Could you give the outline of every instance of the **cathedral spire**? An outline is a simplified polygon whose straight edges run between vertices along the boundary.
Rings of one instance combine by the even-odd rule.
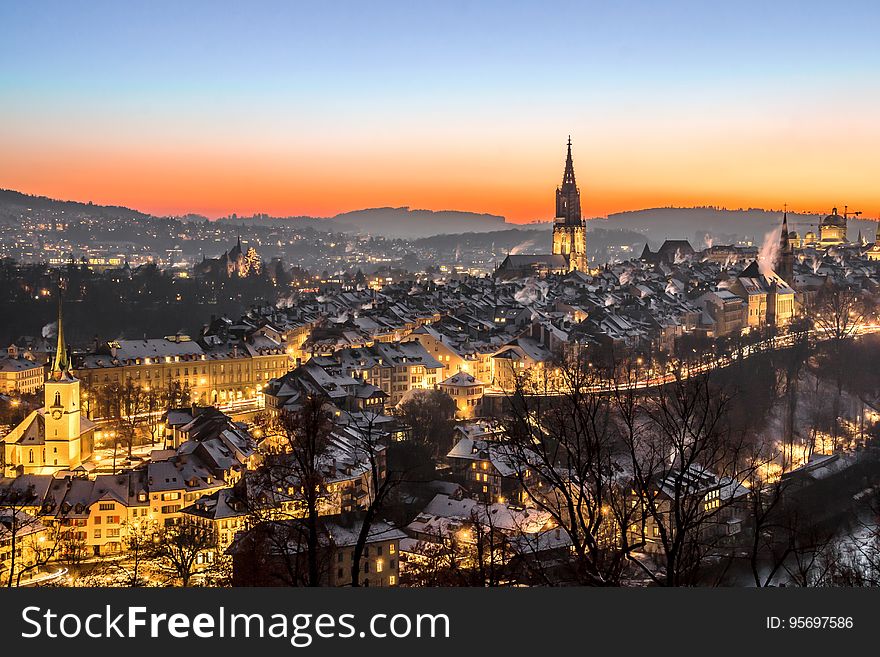
[[[562,184],[556,191],[556,223],[573,226],[582,226],[580,199],[579,191],[576,183],[572,157],[571,140],[570,135],[567,142],[567,152]]]
[[[63,328],[63,322],[61,292],[59,287],[58,294],[58,306],[57,337],[56,352],[53,360],[50,375],[52,379],[59,380],[70,377],[70,364],[69,355],[64,337]]]
[[[787,206],[784,212],[781,230],[778,257],[774,265],[776,272],[789,286],[793,286],[794,277],[793,273],[794,255],[787,222]]]
[[[787,209],[784,213],[782,224],[780,240],[780,247],[784,250],[789,249],[789,233],[787,221]]]
[[[570,134],[567,141],[566,160],[562,184],[556,190],[556,216],[553,232],[553,256],[563,256],[570,270],[587,271],[586,248],[586,226],[581,214],[580,193],[576,183],[573,162]]]
[[[562,186],[563,191],[576,190],[576,185],[571,146],[572,144],[570,134],[567,143],[567,154]]]

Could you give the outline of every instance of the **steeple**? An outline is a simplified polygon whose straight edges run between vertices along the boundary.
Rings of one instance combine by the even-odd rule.
[[[789,286],[793,286],[794,275],[793,277],[794,256],[793,249],[789,237],[789,233],[787,221],[787,208],[784,213],[781,230],[779,250],[777,261],[774,265],[776,272]]]
[[[63,323],[61,293],[59,287],[58,294],[58,309],[57,332],[57,339],[56,350],[50,373],[50,377],[55,380],[61,380],[65,378],[71,378],[69,355],[64,337],[63,328]]]
[[[571,140],[570,135],[567,142],[567,152],[562,184],[556,190],[556,216],[553,231],[553,255],[560,255],[565,257],[570,270],[587,271],[586,246],[586,227],[581,215],[580,193],[576,183],[572,157]]]
[[[790,248],[789,235],[787,220],[787,209],[784,213],[782,224],[780,240],[780,247],[783,252]]]
[[[579,189],[577,187],[574,171],[570,135],[567,142],[567,151],[565,167],[561,186],[556,189],[556,223],[561,224],[578,226],[582,225]]]
[[[567,154],[565,167],[562,185],[562,189],[566,191],[572,187],[576,189],[576,184],[571,147],[572,144],[570,134],[567,143]]]

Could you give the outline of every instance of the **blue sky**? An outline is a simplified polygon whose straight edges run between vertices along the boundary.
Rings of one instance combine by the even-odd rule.
[[[427,160],[426,148],[436,153],[440,163],[430,163],[431,179],[450,186],[450,202],[455,202],[462,161],[482,147],[538,159],[548,181],[558,177],[559,142],[571,131],[592,173],[604,158],[615,159],[614,144],[630,151],[644,144],[645,156],[662,162],[658,149],[669,148],[673,160],[708,142],[724,149],[732,134],[772,135],[774,147],[801,148],[806,137],[811,150],[839,146],[848,157],[880,143],[873,123],[880,79],[880,2],[437,2],[433,3],[355,2],[71,2],[15,3],[4,0],[0,7],[4,36],[0,43],[0,146],[21,157],[18,168],[0,162],[0,186],[40,187],[34,153],[55,150],[88,165],[94,158],[112,159],[119,150],[150,153],[163,143],[217,155],[245,154],[283,165],[282,152],[312,160],[330,178],[338,174],[320,149],[351,149],[359,155],[350,175],[363,171],[370,156],[386,163]],[[44,167],[47,193],[73,193],[72,182]],[[651,173],[631,166],[610,181],[617,204],[625,191],[622,177]],[[96,197],[125,201],[123,186],[83,190]],[[522,162],[506,173],[513,179],[536,173]],[[654,193],[646,180],[632,192],[635,200]],[[485,161],[471,175],[495,171],[495,159]],[[749,178],[744,178],[732,198],[747,198]],[[671,196],[687,193],[684,179]],[[469,204],[475,196],[472,190],[459,196]],[[241,204],[240,210],[258,203],[256,196]],[[879,200],[865,191],[865,202]]]

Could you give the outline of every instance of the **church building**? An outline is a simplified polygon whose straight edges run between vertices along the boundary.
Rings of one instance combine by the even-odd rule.
[[[576,270],[584,272],[589,271],[586,255],[586,225],[581,213],[580,193],[576,183],[571,148],[570,137],[567,146],[567,154],[562,183],[556,190],[556,215],[553,229],[552,254],[538,255],[508,255],[495,272],[497,277],[510,278],[534,275],[561,274]]]
[[[821,248],[832,246],[838,246],[845,243],[847,239],[847,222],[846,211],[843,216],[839,215],[836,206],[832,211],[831,215],[826,216],[819,226],[819,241],[818,246]]]
[[[92,455],[95,423],[83,416],[80,403],[80,381],[72,375],[70,357],[64,338],[61,309],[59,304],[57,344],[49,375],[44,384],[44,406],[28,415],[23,422],[0,440],[3,475],[14,477],[25,474],[54,474],[61,471],[71,471],[81,467]]]
[[[575,180],[571,148],[571,139],[569,138],[567,146],[567,155],[562,185],[556,189],[556,218],[553,230],[553,241],[552,254],[557,255],[563,255],[567,259],[569,270],[587,271],[586,248],[586,225],[581,215],[580,193]]]

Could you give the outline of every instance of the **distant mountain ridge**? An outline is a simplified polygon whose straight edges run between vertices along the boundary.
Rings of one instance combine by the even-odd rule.
[[[141,219],[151,217],[152,215],[122,206],[100,205],[88,202],[58,200],[43,196],[31,195],[8,189],[0,189],[0,213],[7,214],[11,212],[33,209],[48,209],[67,210],[77,212],[91,212],[99,215],[108,216],[139,218]]]
[[[357,232],[412,239],[444,234],[452,234],[470,232],[489,232],[518,227],[509,223],[502,216],[449,210],[437,211],[419,209],[413,210],[408,207],[384,207],[353,211],[333,216],[332,221]]]
[[[250,217],[224,217],[216,221],[260,225],[270,225],[282,222],[296,222],[304,227],[323,231],[365,234],[412,240],[436,236],[516,230],[532,230],[549,229],[553,221],[525,224],[510,223],[501,215],[450,210],[434,211],[403,206],[374,208],[345,212],[328,218],[304,216],[274,217],[263,214]],[[761,209],[731,210],[715,207],[678,208],[664,207],[614,213],[606,217],[588,220],[588,231],[598,228],[627,230],[642,234],[656,244],[666,239],[689,239],[695,248],[701,248],[710,242],[718,244],[744,240],[760,241],[766,233],[780,225],[782,211]],[[154,215],[121,206],[106,206],[76,201],[64,201],[26,194],[12,190],[0,189],[0,218],[11,222],[26,208],[54,209],[102,216],[146,220]],[[803,234],[808,230],[815,230],[823,215],[788,213],[791,229]],[[866,238],[873,240],[876,228],[873,221],[850,219],[850,240],[861,230]],[[191,214],[173,217],[182,221],[205,221],[204,217]]]
[[[661,242],[666,239],[688,239],[696,249],[704,248],[710,243],[727,244],[741,240],[750,240],[759,244],[768,231],[781,228],[783,210],[768,210],[755,208],[734,210],[714,207],[697,207],[687,208],[665,207],[623,212],[609,215],[607,219],[592,219],[588,225],[605,228],[617,228],[641,233],[652,242]],[[808,231],[816,232],[824,214],[811,214],[788,211],[789,229],[802,235]],[[848,224],[848,237],[854,240],[860,230],[867,239],[873,239],[876,228],[875,222],[850,217]]]

